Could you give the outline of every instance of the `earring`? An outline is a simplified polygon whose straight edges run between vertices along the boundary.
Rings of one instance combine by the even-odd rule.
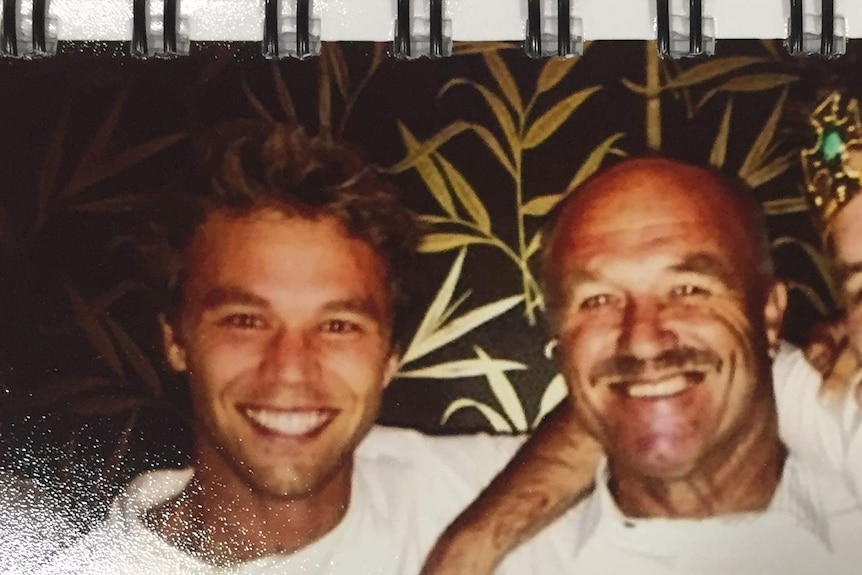
[[[544,348],[544,356],[549,360],[553,359],[555,351],[558,345],[558,341],[555,337],[547,342]]]

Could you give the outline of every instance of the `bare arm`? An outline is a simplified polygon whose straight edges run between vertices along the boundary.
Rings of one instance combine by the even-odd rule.
[[[564,400],[546,419],[505,468],[482,493],[445,531],[427,558],[421,575],[490,575],[507,554],[560,516],[591,489],[600,449],[597,443],[584,432],[569,402]]]

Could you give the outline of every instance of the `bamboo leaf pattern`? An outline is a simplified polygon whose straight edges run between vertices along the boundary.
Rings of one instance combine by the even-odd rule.
[[[565,98],[556,104],[548,111],[534,122],[527,133],[523,143],[525,150],[537,147],[554,134],[561,125],[593,94],[599,90],[601,86],[594,86],[575,93]]]
[[[709,161],[710,165],[717,167],[723,166],[726,160],[726,156],[730,131],[730,125],[732,116],[733,104],[732,97],[728,99],[715,141],[711,150]]]
[[[513,110],[519,117],[523,115],[524,106],[516,81],[498,52],[483,52],[486,65],[500,88],[507,101]]]
[[[437,159],[443,168],[443,172],[450,183],[455,195],[460,201],[462,205],[481,231],[489,234],[491,230],[491,221],[487,211],[473,188],[470,184],[451,163],[441,156],[438,155]]]
[[[491,389],[511,424],[513,429],[520,432],[528,431],[528,426],[525,413],[514,387],[504,372],[493,363],[490,356],[480,347],[476,346],[474,350],[481,361],[485,362],[487,367],[485,375],[489,383]]]
[[[568,389],[565,383],[563,376],[558,374],[552,380],[546,388],[541,397],[539,409],[533,424],[533,428],[537,427],[548,414],[568,396]]]
[[[452,217],[456,217],[456,211],[455,206],[447,185],[440,170],[434,162],[429,156],[418,157],[415,167],[432,195],[447,214]],[[403,123],[399,122],[398,127],[403,142],[409,154],[415,152],[420,146],[420,144],[409,130]]]
[[[572,69],[579,60],[579,56],[569,58],[549,58],[543,67],[537,82],[537,93],[541,94],[552,90]]]
[[[493,408],[485,404],[470,398],[459,398],[452,402],[446,409],[441,418],[441,425],[445,425],[453,414],[461,410],[470,408],[478,410],[485,418],[491,426],[493,430],[499,433],[512,433],[514,430],[504,417],[496,412]]]
[[[519,362],[495,359],[489,362],[483,359],[467,359],[438,364],[430,367],[398,372],[398,378],[446,379],[456,379],[483,376],[488,372],[489,366],[493,369],[503,372],[521,370],[526,370],[528,366]]]

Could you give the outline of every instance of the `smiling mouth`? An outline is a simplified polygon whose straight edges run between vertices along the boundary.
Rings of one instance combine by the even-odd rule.
[[[647,379],[641,379],[633,381],[622,381],[609,384],[610,389],[616,393],[632,398],[643,398],[650,399],[671,397],[682,393],[702,383],[705,378],[705,374],[698,371],[683,371],[664,376]]]
[[[242,413],[258,428],[268,433],[290,438],[308,438],[318,435],[336,416],[337,410],[325,408],[321,409],[294,409],[288,410],[245,407],[241,409]]]

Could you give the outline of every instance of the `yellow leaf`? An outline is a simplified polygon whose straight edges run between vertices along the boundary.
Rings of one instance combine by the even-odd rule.
[[[477,409],[486,419],[495,431],[499,433],[512,433],[513,429],[505,419],[505,418],[488,405],[469,398],[460,398],[453,401],[447,408],[441,418],[441,425],[445,425],[451,416],[456,412],[462,409],[469,408]]]
[[[728,100],[722,120],[720,124],[719,131],[717,135],[710,154],[709,164],[719,168],[723,166],[725,162],[730,130],[730,124],[732,115],[733,101],[732,95]]]
[[[470,124],[470,129],[479,136],[509,174],[515,177],[517,176],[515,168],[511,161],[494,135],[486,128],[477,124]]]
[[[428,156],[417,158],[415,167],[432,195],[448,215],[452,217],[456,217],[456,210],[453,200],[443,177],[439,169]],[[409,155],[420,147],[419,143],[405,125],[399,121],[397,125],[406,149]]]
[[[476,346],[474,350],[479,358],[488,364],[485,375],[494,394],[515,430],[523,432],[528,430],[528,426],[525,413],[520,399],[513,385],[507,377],[505,372],[499,369],[493,362],[492,358],[480,347]]]
[[[458,379],[470,377],[477,377],[486,375],[489,363],[480,359],[470,359],[443,363],[428,367],[409,371],[398,372],[397,377],[414,379],[418,378],[431,379]],[[526,370],[527,366],[521,363],[512,361],[494,359],[491,363],[492,369],[504,372],[507,371]]]
[[[395,165],[382,171],[393,174],[400,173],[414,167],[416,163],[427,157],[441,146],[457,135],[469,129],[475,129],[474,125],[461,121],[455,121],[442,129],[436,134],[429,139],[424,141],[416,148],[408,153],[407,157],[403,159]]]
[[[786,198],[775,200],[766,201],[762,204],[764,213],[769,216],[806,212],[810,209],[807,199],[803,197],[795,197],[793,198]]]
[[[490,233],[491,227],[491,222],[487,211],[473,188],[453,165],[440,155],[437,155],[437,159],[442,167],[445,175],[451,184],[456,197],[458,198],[471,218],[483,232]]]
[[[511,42],[501,42],[481,41],[477,42],[462,41],[454,43],[453,48],[454,55],[461,55],[476,54],[508,49],[520,49],[519,43]]]
[[[528,259],[540,249],[541,245],[542,235],[542,231],[538,230],[533,236],[526,250],[525,255],[525,259]]]
[[[568,389],[562,375],[557,375],[552,380],[544,391],[540,401],[539,411],[533,423],[533,428],[537,427],[546,416],[559,404],[568,396]]]
[[[543,93],[548,91],[555,87],[566,75],[574,66],[580,58],[574,57],[572,58],[550,58],[543,67],[537,82],[537,93]]]
[[[470,332],[493,319],[502,315],[519,304],[524,300],[524,295],[512,296],[478,307],[451,321],[414,345],[411,342],[410,351],[402,360],[402,364],[423,357]]]
[[[448,251],[454,249],[477,243],[488,243],[486,239],[468,234],[452,233],[434,233],[423,236],[418,250],[423,253],[432,253]]]
[[[771,180],[787,171],[798,158],[796,152],[791,152],[774,160],[753,173],[747,175],[744,180],[749,187],[756,188]]]
[[[509,110],[504,102],[495,94],[484,86],[475,82],[460,78],[449,81],[439,92],[440,97],[451,88],[458,85],[465,85],[470,86],[477,90],[483,97],[496,118],[509,143],[512,150],[516,150],[518,137],[516,126]]]
[[[771,62],[767,58],[748,56],[729,57],[710,59],[689,68],[670,80],[664,85],[664,89],[686,87],[706,82],[748,66]]]
[[[338,43],[332,42],[323,43],[323,51],[324,61],[328,63],[328,66],[339,92],[343,98],[347,98],[348,94],[348,71],[346,62],[340,49]]]
[[[785,101],[789,92],[789,87],[785,87],[774,107],[772,112],[754,142],[738,172],[739,177],[747,182],[752,174],[760,167],[764,160],[770,144],[773,140],[783,111]]]
[[[621,133],[617,133],[608,137],[592,150],[573,178],[568,184],[564,193],[566,195],[576,188],[599,169],[606,155],[612,151],[613,147],[625,134]]]
[[[514,110],[519,116],[523,116],[523,102],[516,82],[505,63],[497,51],[492,52],[486,52],[483,54],[487,67],[498,84],[504,96]]]
[[[521,212],[524,215],[540,217],[544,216],[551,211],[562,198],[563,194],[560,193],[541,196],[533,199],[522,207]]]
[[[575,93],[560,101],[533,123],[528,131],[523,143],[524,149],[530,149],[539,145],[549,138],[574,112],[587,98],[600,89],[599,85]]]
[[[697,104],[698,109],[702,108],[709,100],[719,93],[724,92],[738,93],[739,92],[755,92],[766,91],[781,86],[785,86],[799,80],[798,76],[789,74],[767,73],[757,74],[745,75],[733,78],[715,88],[708,91]]]

